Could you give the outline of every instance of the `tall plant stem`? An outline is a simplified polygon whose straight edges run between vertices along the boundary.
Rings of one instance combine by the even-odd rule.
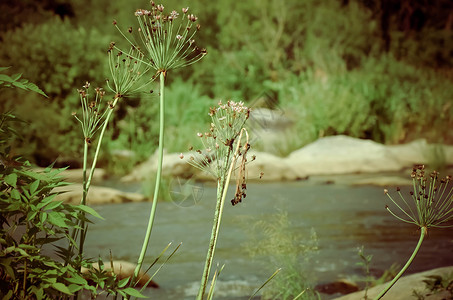
[[[234,154],[230,166],[229,170],[226,176],[221,177],[218,181],[217,194],[217,201],[213,224],[210,241],[209,245],[200,287],[196,300],[201,300],[203,299],[206,288],[213,259],[218,238],[221,220],[226,196],[232,172],[233,172],[240,146],[240,142],[242,137],[242,131],[238,138],[238,143]]]
[[[81,203],[82,205],[86,205],[86,201],[88,193],[94,173],[96,167],[97,161],[99,155],[102,142],[107,126],[113,112],[113,109],[110,109],[103,124],[99,137],[96,150],[91,167],[89,175],[87,179],[88,155],[88,144],[86,140],[84,142],[83,172],[83,187]],[[81,234],[79,242],[79,256],[83,255],[84,242],[86,235],[86,231]],[[74,242],[80,229],[74,229],[72,233],[72,238]],[[116,96],[112,104],[114,108],[120,98]],[[81,221],[80,226],[84,231],[85,222]],[[72,246],[69,248],[72,249]]]
[[[381,299],[390,289],[399,279],[406,270],[410,265],[417,254],[420,248],[425,236],[427,233],[427,227],[421,227],[420,236],[419,240],[411,256],[404,266],[401,270],[395,277],[387,286],[384,290],[380,292],[380,294],[376,297],[373,299],[376,300]]]
[[[95,153],[91,167],[89,176],[84,183],[84,188],[83,195],[81,203],[82,205],[86,205],[86,201],[88,192],[91,185],[91,183],[94,173],[99,155],[102,142],[107,126],[112,114],[114,109],[113,109],[116,105],[120,97],[115,97],[111,107],[112,107],[108,112],[100,133]],[[83,231],[81,233],[79,249],[79,255],[82,256],[84,247],[84,243],[87,232],[87,227],[85,227],[85,221],[81,220],[81,227]],[[86,175],[84,171],[84,176],[86,179]]]
[[[107,126],[113,112],[113,108],[115,107],[117,103],[120,98],[116,97],[111,105],[112,109],[110,109],[103,124],[99,137],[99,139],[96,150],[93,160],[89,176],[86,183],[86,189],[85,198],[82,199],[82,204],[85,205],[86,203],[86,198],[88,191],[90,187],[93,176],[96,166],[102,142]]]
[[[158,162],[155,185],[153,198],[152,201],[152,206],[148,223],[147,229],[141,251],[131,282],[133,283],[138,276],[146,253],[154,221],[158,199],[160,183],[161,183],[161,178],[163,159],[164,135],[164,116],[165,118],[164,99],[165,73],[160,71],[160,78],[159,76],[160,84],[160,112],[159,135],[158,158]]]
[[[109,121],[113,112],[113,109],[116,105],[120,97],[115,97],[115,98],[111,106],[113,108],[108,111],[105,121],[103,123],[93,160],[88,178],[86,175],[88,162],[88,144],[86,140],[84,142],[83,174],[83,189],[81,203],[82,205],[86,205],[86,202],[88,193],[94,173],[99,155],[102,142]],[[80,224],[80,229],[75,228],[72,233],[72,238],[75,242],[79,230],[81,230],[79,242],[79,251],[78,255],[80,259],[83,256],[84,244],[87,232],[87,228],[85,225],[85,221],[81,219]],[[81,293],[79,290],[76,295],[76,299],[81,299]],[[73,247],[74,246],[70,246],[71,252]],[[79,266],[79,272],[82,266]]]

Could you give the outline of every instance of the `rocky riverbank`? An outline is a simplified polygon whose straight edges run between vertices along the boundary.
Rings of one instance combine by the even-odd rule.
[[[322,181],[330,183],[337,182],[353,185],[379,185],[384,186],[407,185],[412,182],[407,177],[403,178],[395,175],[385,176],[381,174],[400,172],[406,169],[410,169],[414,164],[422,164],[431,165],[440,163],[449,166],[453,165],[453,146],[442,146],[430,145],[424,140],[419,140],[406,144],[394,146],[388,146],[371,141],[340,135],[322,138],[300,149],[293,152],[288,157],[279,157],[268,153],[251,151],[250,156],[255,154],[256,160],[249,163],[248,168],[248,179],[252,181],[256,180],[261,182],[292,181],[318,177]],[[191,153],[184,153],[184,159],[180,159],[180,153],[165,153],[163,164],[163,176],[185,179],[191,178],[199,181],[213,180],[210,176],[193,167],[187,163]],[[126,193],[112,188],[92,186],[89,193],[89,202],[93,204],[144,201],[148,200],[142,195],[137,193]],[[75,184],[60,189],[67,192],[59,195],[59,199],[73,203],[80,201],[82,193],[81,179],[82,175],[80,170],[68,170],[63,173],[67,181]],[[146,161],[139,165],[129,174],[121,178],[121,182],[140,182],[153,176],[157,168],[157,157],[155,153]],[[98,184],[107,176],[103,170],[99,168],[95,173],[94,184]]]
[[[409,168],[416,164],[423,164],[427,165],[440,162],[446,165],[453,165],[453,146],[442,146],[430,145],[424,140],[418,140],[411,143],[394,146],[388,146],[371,141],[340,135],[322,138],[300,149],[293,152],[288,157],[280,157],[267,153],[250,151],[250,156],[255,155],[257,159],[248,165],[248,175],[250,180],[258,179],[263,171],[262,181],[286,181],[299,180],[318,175],[361,174],[396,172]],[[183,153],[185,159],[181,159],[179,153],[165,153],[163,164],[163,175],[184,178],[195,178],[199,180],[210,180],[210,177],[187,163],[191,153]],[[141,181],[157,169],[157,155],[153,155],[146,161],[138,166],[129,174],[121,179],[126,182]]]

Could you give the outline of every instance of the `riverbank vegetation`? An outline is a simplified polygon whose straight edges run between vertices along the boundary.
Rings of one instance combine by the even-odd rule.
[[[32,292],[39,300],[46,294],[70,297],[86,289],[96,296],[98,290],[87,283],[93,281],[108,293],[118,293],[124,297],[141,296],[135,289],[149,242],[159,196],[165,142],[168,151],[183,151],[199,137],[206,148],[189,157],[191,165],[211,171],[218,183],[217,202],[208,253],[197,299],[211,299],[219,270],[212,276],[211,289],[207,290],[224,205],[232,173],[237,172],[236,193],[231,203],[236,206],[246,195],[246,164],[251,161],[246,155],[251,146],[245,122],[250,116],[249,106],[277,109],[294,124],[291,147],[297,148],[323,136],[341,134],[393,144],[423,137],[435,142],[452,142],[451,131],[443,130],[451,125],[453,65],[451,37],[453,18],[446,1],[439,1],[435,7],[388,1],[292,1],[246,2],[224,1],[220,3],[201,1],[193,4],[205,24],[200,26],[188,7],[166,13],[162,4],[150,3],[152,8],[127,11],[134,3],[74,3],[50,0],[39,3],[1,4],[5,22],[1,27],[0,66],[12,66],[14,75],[1,77],[1,119],[12,123],[18,115],[26,121],[16,132],[2,121],[0,131],[8,133],[2,143],[13,141],[1,150],[2,206],[4,211],[2,232],[2,279],[12,281],[6,298],[23,298]],[[128,169],[148,157],[158,146],[158,162],[152,206],[142,249],[132,278],[119,281],[113,274],[104,274],[99,260],[99,271],[84,257],[84,245],[89,220],[87,214],[100,217],[86,202],[93,173],[98,164]],[[398,219],[421,227],[419,243],[405,266],[378,298],[387,292],[412,262],[429,227],[436,227],[451,220],[451,191],[442,186],[440,201],[433,201],[437,191],[433,184],[425,191],[424,166],[412,176],[421,182],[412,195],[422,195],[416,202],[419,221],[403,197],[410,213],[391,200],[410,219],[405,219],[386,208]],[[277,264],[285,264],[297,285],[277,280],[268,298],[317,297],[300,271],[299,255],[314,252],[317,248],[314,232],[306,245],[293,244],[300,238],[280,233],[289,223],[283,215],[279,227],[269,227],[265,232],[268,239],[285,241],[282,256],[272,248]],[[53,188],[63,185],[52,166],[83,167],[83,194],[80,205],[67,205],[60,201],[53,201]],[[68,247],[57,247],[57,254],[64,262],[49,260],[40,253],[44,245],[60,239],[67,239]],[[41,174],[28,170],[30,163],[17,157],[17,152],[33,159],[39,165],[52,165]],[[17,227],[25,228],[25,234],[19,239],[9,234]],[[213,119],[208,132],[197,131],[208,121],[208,115]],[[216,102],[217,97],[245,100],[247,106],[241,101]],[[93,278],[84,279],[81,267],[88,267]],[[45,91],[21,79],[23,73]],[[201,27],[208,29],[203,37],[194,39]],[[119,156],[126,157],[127,164],[115,162]],[[10,86],[37,93],[21,93]],[[208,50],[197,45],[207,46],[212,55],[204,58]],[[83,135],[76,129],[77,121],[81,124]],[[107,72],[111,78],[101,87]],[[102,102],[107,92],[111,100]],[[209,168],[213,160],[218,169]],[[110,16],[117,16],[118,20],[109,21]],[[430,177],[437,181],[437,172]],[[278,268],[266,283],[278,273]]]
[[[311,1],[223,1],[219,2],[201,1],[190,3],[191,8],[197,11],[204,32],[197,37],[198,42],[209,50],[210,55],[195,65],[172,73],[167,82],[166,147],[171,153],[184,151],[198,139],[194,134],[210,120],[205,110],[222,98],[242,100],[250,107],[265,106],[276,109],[294,122],[294,130],[290,136],[294,150],[322,136],[341,134],[370,139],[387,144],[395,144],[421,138],[438,143],[452,143],[453,135],[447,128],[452,125],[453,73],[453,19],[449,1],[438,0],[428,5],[406,1]],[[43,89],[50,99],[43,100],[36,94],[25,94],[12,89],[1,93],[1,111],[13,110],[15,114],[30,122],[19,130],[23,138],[14,149],[44,166],[56,160],[64,165],[81,166],[75,122],[70,114],[78,108],[79,102],[76,88],[87,81],[102,87],[109,67],[105,55],[111,40],[121,44],[121,38],[112,24],[113,18],[120,20],[117,26],[126,31],[134,21],[133,11],[143,5],[142,1],[114,2],[99,1],[94,4],[82,1],[76,3],[60,0],[35,3],[2,4],[0,65],[11,66],[11,73],[20,72]],[[146,158],[158,148],[158,96],[148,91],[129,98],[119,108],[103,150],[105,154],[99,164],[123,171]],[[178,0],[166,1],[169,7],[181,5]],[[127,163],[120,163],[125,155]]]

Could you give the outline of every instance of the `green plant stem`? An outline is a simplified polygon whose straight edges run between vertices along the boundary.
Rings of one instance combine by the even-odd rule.
[[[377,300],[382,298],[398,280],[410,265],[418,252],[420,248],[425,236],[427,233],[427,227],[421,227],[420,236],[419,240],[411,256],[404,266],[401,270],[395,277],[387,286],[384,290],[382,290],[379,295],[373,299]]]
[[[82,199],[82,204],[86,206],[86,197],[91,184],[91,183],[94,173],[99,155],[102,142],[108,123],[116,105],[120,97],[116,97],[111,105],[111,107],[112,107],[107,114],[106,118],[103,124],[99,137],[99,139],[96,150],[91,167],[89,176],[86,183],[86,189],[85,198]]]
[[[86,201],[88,192],[90,187],[92,178],[95,170],[103,138],[110,118],[113,112],[113,109],[110,109],[103,124],[99,138],[95,154],[90,171],[89,177],[87,179],[88,155],[88,143],[84,139],[84,145],[83,168],[83,187],[81,203],[82,205],[86,205]],[[86,232],[81,235],[79,242],[79,256],[81,256],[83,252],[84,243]],[[75,228],[73,231],[71,236],[74,242],[80,229]],[[116,96],[112,104],[114,108],[120,98]],[[85,226],[85,222],[81,220],[80,225],[82,231]],[[72,250],[73,246],[70,246],[70,250]]]
[[[206,259],[200,287],[196,300],[202,300],[206,289],[208,279],[211,267],[219,232],[220,225],[224,203],[225,198],[223,191],[227,190],[227,186],[226,181],[219,179],[218,183],[217,192],[217,202],[216,206],[215,213],[210,241]]]
[[[100,133],[95,153],[88,178],[86,172],[87,172],[88,150],[88,144],[86,140],[84,142],[84,147],[83,170],[83,189],[81,203],[82,205],[86,205],[86,201],[88,193],[94,173],[99,155],[102,142],[107,126],[112,114],[115,106],[120,98],[116,96],[111,106],[112,107],[108,112]],[[83,254],[85,238],[86,238],[87,230],[88,227],[85,227],[85,221],[81,219],[80,224],[81,231],[79,242],[79,251],[78,256],[81,258]],[[74,229],[72,236],[74,241],[80,229]],[[77,291],[76,299],[80,299],[81,293]],[[81,270],[81,266],[79,266],[79,271]],[[82,213],[84,218],[85,213]]]
[[[88,146],[88,144],[85,139],[84,142],[84,149],[83,154],[84,152],[83,159],[83,164],[82,168],[83,172],[83,182],[82,199],[81,201],[82,205],[85,201],[86,203],[87,191],[87,178],[86,174],[87,168]],[[74,229],[72,232],[71,237],[74,242],[78,233],[79,232],[78,229]],[[70,250],[72,250],[72,248],[74,247],[70,246]]]
[[[147,229],[141,251],[131,282],[134,284],[135,279],[138,277],[141,268],[147,249],[154,221],[158,199],[161,178],[163,159],[164,135],[164,118],[165,114],[164,99],[165,73],[161,71],[159,81],[160,79],[160,112],[159,135],[158,158],[158,162],[155,185],[153,198],[152,201],[152,206],[148,223]]]
[[[86,201],[88,192],[91,185],[91,183],[94,173],[99,155],[102,142],[107,126],[115,107],[117,103],[120,98],[116,96],[111,107],[112,107],[108,112],[105,120],[103,123],[96,149],[95,153],[91,167],[89,176],[86,180],[86,176],[85,169],[84,174],[84,179],[83,189],[83,193],[81,203],[82,205],[86,205]],[[87,232],[87,227],[85,227],[85,222],[83,219],[81,222],[81,227],[83,231],[80,238],[79,252],[79,256],[82,256],[84,247],[84,243]],[[86,149],[84,155],[84,159],[88,151],[87,144],[85,141]],[[85,213],[82,214],[85,215]]]
[[[206,288],[213,259],[218,238],[221,220],[226,196],[231,176],[235,165],[238,152],[240,147],[240,143],[242,136],[242,131],[238,138],[238,142],[237,147],[232,159],[229,170],[226,177],[221,177],[218,182],[217,195],[217,201],[211,236],[203,273],[200,288],[196,299],[201,300],[203,299]]]

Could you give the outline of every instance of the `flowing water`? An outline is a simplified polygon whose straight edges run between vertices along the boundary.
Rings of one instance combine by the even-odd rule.
[[[243,202],[233,207],[228,202],[225,207],[214,264],[225,264],[216,289],[216,299],[246,299],[280,266],[270,263],[275,260],[268,255],[250,256],[244,246],[249,239],[254,224],[259,220],[274,222],[277,214],[285,211],[291,224],[290,231],[307,236],[312,228],[317,234],[319,250],[315,253],[310,253],[310,259],[303,272],[313,283],[327,283],[338,279],[364,275],[362,268],[356,264],[360,261],[356,248],[363,246],[366,254],[373,254],[371,266],[373,274],[380,274],[394,263],[404,264],[418,241],[419,232],[416,226],[398,221],[383,208],[389,201],[384,194],[382,188],[373,186],[351,186],[343,183],[325,184],[324,180],[309,179],[305,181],[274,183],[247,184],[247,196]],[[156,275],[155,281],[160,285],[160,289],[147,289],[145,293],[154,299],[193,299],[198,288],[210,236],[216,196],[216,187],[209,182],[195,186],[195,197],[183,202],[179,200],[158,203],[156,217],[145,263],[149,265],[169,242],[173,243],[165,257],[181,242],[181,247]],[[94,257],[101,256],[107,260],[111,249],[114,259],[135,262],[139,253],[147,224],[151,203],[125,203],[121,204],[98,205],[94,208],[106,219],[97,221],[90,227],[86,245],[87,255]],[[453,235],[451,229],[432,229],[407,274],[443,266],[453,265]],[[233,198],[232,189],[227,199]]]

